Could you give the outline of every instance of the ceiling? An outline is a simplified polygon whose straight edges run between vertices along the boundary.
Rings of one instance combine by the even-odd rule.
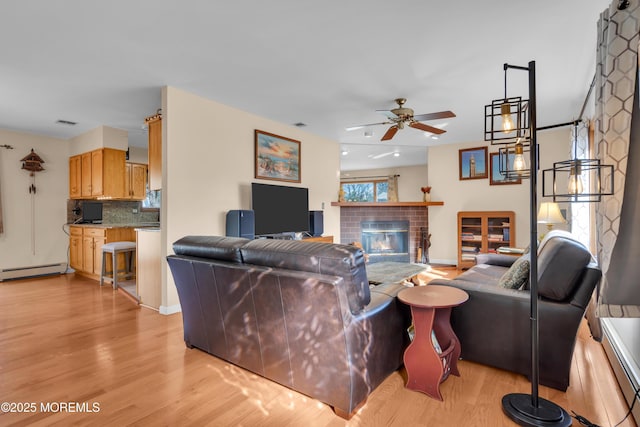
[[[161,105],[161,87],[168,85],[286,124],[304,123],[306,131],[337,141],[348,154],[341,156],[343,170],[426,164],[426,145],[481,141],[484,135],[484,105],[504,96],[504,62],[524,66],[535,59],[539,126],[568,122],[578,117],[595,71],[596,25],[600,12],[609,6],[610,0],[538,0],[430,1],[330,0],[310,3],[296,0],[214,2],[154,0],[91,2],[83,0],[5,2],[0,19],[0,127],[67,139],[102,125],[128,130],[132,146],[144,146],[147,138],[142,126],[145,117],[154,113]],[[364,130],[346,131],[347,126],[386,121],[376,110],[394,108],[397,97],[405,97],[416,115],[451,109],[458,117],[428,123],[448,130],[436,141],[415,129],[403,129],[389,142],[379,142],[388,126],[372,126],[373,137],[364,137]],[[515,70],[508,73],[508,96],[527,96],[527,73]],[[56,124],[59,119],[77,122],[75,126]]]

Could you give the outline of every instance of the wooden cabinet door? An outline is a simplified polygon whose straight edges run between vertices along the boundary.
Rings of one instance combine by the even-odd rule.
[[[148,121],[148,157],[149,179],[149,186],[150,190],[160,190],[162,185],[162,120],[159,118]]]
[[[83,268],[83,243],[82,228],[78,227],[70,227],[70,245],[69,252],[70,266],[77,271],[81,271]]]
[[[126,163],[125,182],[125,197],[135,200],[143,200],[146,196],[147,166],[143,164],[133,163]]]
[[[95,237],[93,239],[93,254],[94,258],[93,265],[93,269],[92,273],[100,276],[102,267],[102,247],[105,242],[105,238]]]
[[[103,183],[103,176],[104,172],[103,165],[103,150],[95,150],[90,153],[91,155],[91,196],[101,196],[104,194]]]
[[[94,260],[95,262],[94,253],[94,241],[93,237],[89,236],[85,236],[82,240],[82,271],[86,273],[92,273],[94,270]]]
[[[146,165],[142,164],[132,164],[131,177],[131,188],[132,192],[131,195],[133,199],[139,200],[143,200],[146,196],[147,167]]]
[[[82,196],[81,190],[82,184],[82,159],[81,155],[69,157],[69,195],[71,199],[76,199]]]
[[[81,196],[89,198],[92,196],[92,156],[91,152],[81,154]]]

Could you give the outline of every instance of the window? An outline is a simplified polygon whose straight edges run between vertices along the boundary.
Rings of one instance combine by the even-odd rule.
[[[383,202],[388,201],[388,184],[387,180],[381,180],[377,181],[342,182],[341,187],[344,193],[344,201],[351,202]]]

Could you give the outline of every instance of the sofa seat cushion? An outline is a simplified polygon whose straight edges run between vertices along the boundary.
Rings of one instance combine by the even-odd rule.
[[[500,279],[498,283],[498,286],[511,289],[520,289],[525,288],[529,278],[530,268],[530,261],[528,255],[523,255],[516,260]]]
[[[485,264],[479,264],[457,276],[455,280],[461,280],[471,282],[485,283],[493,285],[497,285],[500,279],[508,269],[507,267]]]

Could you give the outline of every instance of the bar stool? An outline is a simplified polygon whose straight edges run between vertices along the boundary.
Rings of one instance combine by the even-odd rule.
[[[107,243],[102,246],[102,265],[100,282],[100,286],[102,286],[105,279],[111,280],[113,288],[117,289],[118,276],[120,272],[124,272],[123,279],[125,280],[135,277],[135,272],[133,268],[133,260],[135,256],[136,248],[136,242],[122,241],[120,242],[115,242]],[[124,254],[125,264],[123,271],[118,268],[118,254]],[[107,254],[111,254],[112,260],[112,271],[107,273],[106,269]]]

